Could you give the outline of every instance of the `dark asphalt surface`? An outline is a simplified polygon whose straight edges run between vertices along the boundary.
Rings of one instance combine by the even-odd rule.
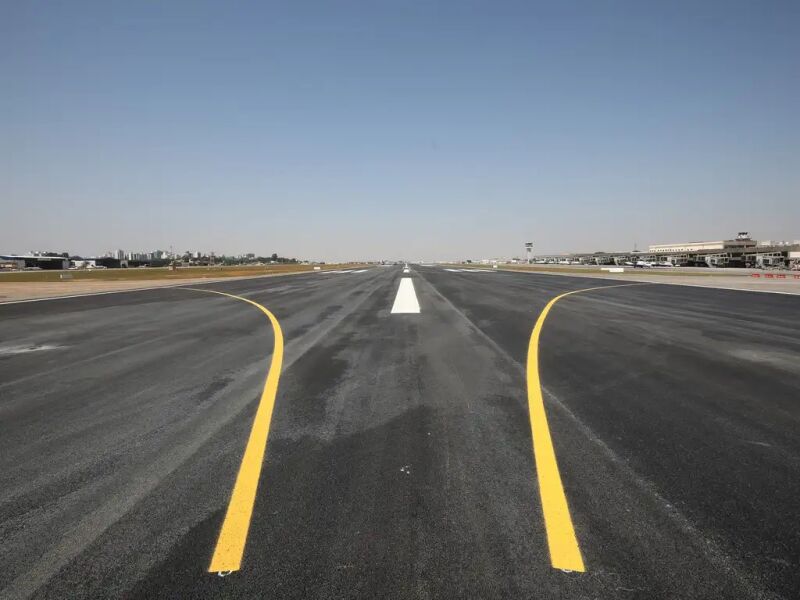
[[[177,288],[0,306],[0,598],[798,598],[800,572],[800,297],[647,284],[619,288],[607,280],[504,272],[449,272],[437,267],[412,267],[421,314],[389,314],[402,273],[399,267],[375,267],[363,273],[316,274],[223,282],[203,287],[245,296],[268,307],[281,322],[286,344],[283,370],[242,570],[223,578],[206,573],[269,365],[273,339],[269,321],[254,307],[230,298]],[[525,379],[527,344],[535,321],[547,301],[562,292],[598,286],[610,287],[564,298],[549,313],[541,338],[541,375],[552,436],[587,572],[567,573],[551,569],[532,452]]]

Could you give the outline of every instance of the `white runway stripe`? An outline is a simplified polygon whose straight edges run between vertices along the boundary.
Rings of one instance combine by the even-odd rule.
[[[401,279],[397,294],[391,312],[393,314],[397,314],[420,313],[420,308],[413,284],[413,279],[405,277]]]
[[[464,273],[485,272],[495,272],[495,269],[481,269],[473,268],[459,269],[455,269],[445,268],[444,271]]]

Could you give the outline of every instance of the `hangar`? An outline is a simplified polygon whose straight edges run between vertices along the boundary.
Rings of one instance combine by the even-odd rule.
[[[69,259],[62,256],[24,255],[0,255],[0,261],[7,264],[16,265],[13,267],[18,269],[31,268],[39,268],[43,270],[65,270],[69,268]]]

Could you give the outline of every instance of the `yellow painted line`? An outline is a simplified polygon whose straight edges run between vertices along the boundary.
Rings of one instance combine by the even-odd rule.
[[[532,435],[533,450],[552,567],[559,569],[584,573],[585,567],[573,525],[559,470],[545,410],[539,372],[539,340],[545,320],[553,306],[564,297],[574,294],[596,290],[643,284],[639,283],[596,287],[571,291],[557,296],[549,301],[539,316],[530,337],[527,358],[527,380],[529,413]]]
[[[284,347],[282,330],[276,317],[264,306],[246,298],[227,293],[195,288],[185,288],[229,297],[251,304],[263,312],[271,322],[274,335],[274,346],[270,365],[250,434],[241,463],[225,517],[208,571],[215,573],[224,573],[239,570],[241,566],[267,443],[272,415],[276,397],[282,364]]]

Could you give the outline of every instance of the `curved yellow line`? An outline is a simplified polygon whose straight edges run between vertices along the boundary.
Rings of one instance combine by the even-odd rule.
[[[533,450],[551,561],[553,568],[571,571],[584,572],[585,567],[572,521],[557,462],[544,405],[539,372],[539,340],[546,317],[556,302],[569,295],[596,290],[642,284],[621,284],[623,285],[605,286],[576,290],[559,295],[549,301],[539,316],[530,337],[527,358],[527,380],[529,413],[532,435]]]
[[[265,314],[271,322],[274,335],[274,344],[271,362],[252,427],[233,489],[226,514],[208,571],[219,573],[235,571],[240,569],[246,543],[266,447],[282,364],[284,344],[282,331],[276,317],[264,306],[246,298],[222,292],[192,288],[184,288],[230,297],[253,305]]]

